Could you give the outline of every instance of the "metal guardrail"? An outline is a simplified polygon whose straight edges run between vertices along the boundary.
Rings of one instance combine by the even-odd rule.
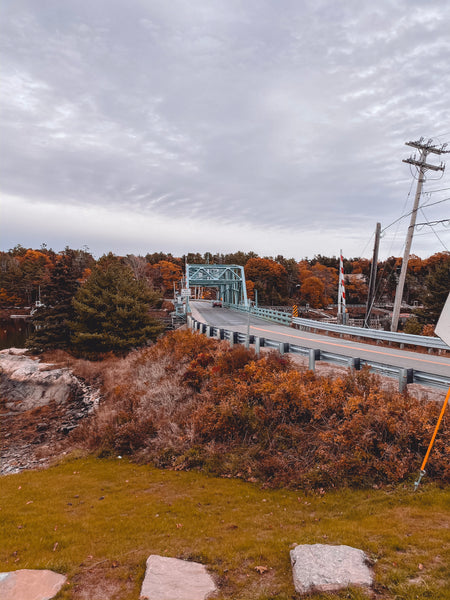
[[[270,321],[279,323],[290,326],[292,321],[292,317],[290,313],[269,309],[251,306],[250,313],[253,315]],[[248,308],[244,306],[240,305],[231,305],[224,304],[226,307],[243,312],[248,313]]]
[[[308,357],[310,370],[315,370],[315,362],[321,360],[358,370],[365,365],[373,372],[398,379],[400,392],[404,391],[408,383],[414,383],[447,389],[450,385],[450,377],[441,376],[409,368],[398,367],[374,361],[338,353],[315,349],[267,338],[263,338],[252,335],[248,338],[246,334],[205,324],[191,317],[188,317],[188,325],[193,330],[205,334],[209,337],[216,337],[222,340],[227,340],[232,344],[253,344],[258,354],[261,347],[273,348],[278,350],[281,354],[290,353],[302,355]]]
[[[364,338],[384,342],[393,342],[400,345],[400,349],[406,345],[419,346],[429,350],[433,349],[450,351],[450,347],[438,337],[423,336],[366,328],[342,325],[298,317],[292,317],[287,313],[274,310],[257,307],[251,307],[250,311],[252,315],[274,322],[290,326],[299,326],[299,328],[309,330],[317,330],[336,333],[342,335],[348,335],[359,338]],[[243,312],[248,312],[247,307],[238,305],[229,304],[224,306]]]
[[[408,345],[420,346],[430,349],[438,349],[450,351],[450,347],[446,344],[440,338],[385,331],[373,329],[359,328],[343,325],[339,325],[331,323],[324,323],[299,317],[295,317],[291,320],[293,325],[298,325],[302,328],[319,330],[323,331],[336,333],[344,335],[349,335],[361,338],[365,338],[387,342],[395,342],[401,346]]]

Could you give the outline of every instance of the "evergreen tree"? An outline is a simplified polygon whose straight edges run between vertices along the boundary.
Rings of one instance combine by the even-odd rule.
[[[37,310],[33,317],[32,323],[35,329],[26,341],[26,346],[34,351],[40,352],[49,349],[67,349],[70,344],[70,332],[69,323],[74,317],[74,311],[72,303],[73,298],[80,285],[80,280],[86,266],[92,262],[92,257],[82,252],[66,248],[64,252],[58,255],[54,269],[51,273],[49,282],[41,288],[41,299],[45,306]]]
[[[122,354],[135,347],[143,346],[148,340],[154,340],[163,329],[162,323],[150,317],[149,308],[160,300],[159,295],[148,287],[144,281],[138,281],[134,278],[132,270],[110,254],[101,258],[86,283],[78,291],[73,300],[75,316],[71,324],[72,335],[71,340],[72,348],[80,354],[88,357],[108,352]]]

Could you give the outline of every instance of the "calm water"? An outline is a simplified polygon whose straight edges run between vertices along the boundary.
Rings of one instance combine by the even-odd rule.
[[[0,319],[0,349],[3,349],[11,347],[23,348],[25,345],[25,341],[31,330],[31,324],[25,319]]]

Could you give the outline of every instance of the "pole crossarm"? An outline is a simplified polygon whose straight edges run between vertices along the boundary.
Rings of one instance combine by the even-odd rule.
[[[202,264],[186,264],[186,279],[189,286],[213,287],[218,289],[218,297],[226,303],[248,306],[244,268],[240,265]]]
[[[439,154],[449,153],[450,151],[446,150],[448,144],[446,143],[442,144],[439,148],[437,145],[433,145],[432,141],[434,140],[430,139],[425,143],[423,137],[416,141],[405,142],[405,145],[416,148],[417,149],[424,150],[428,153],[432,153]]]

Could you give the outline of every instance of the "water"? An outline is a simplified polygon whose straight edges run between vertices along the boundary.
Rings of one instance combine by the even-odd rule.
[[[12,347],[23,348],[25,347],[25,342],[31,331],[32,325],[25,319],[12,319],[0,319],[0,349],[4,349]]]

